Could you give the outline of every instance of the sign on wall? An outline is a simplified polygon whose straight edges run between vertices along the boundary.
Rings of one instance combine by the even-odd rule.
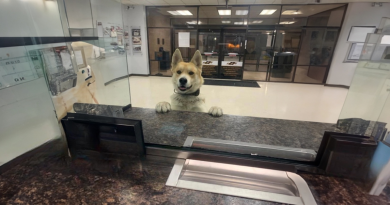
[[[39,77],[36,70],[33,65],[29,57],[27,56],[22,56],[24,57],[19,57],[1,60],[0,61],[0,89],[19,84],[33,80],[38,79]]]
[[[178,43],[179,47],[183,47],[188,48],[190,47],[190,32],[178,32]]]
[[[132,45],[133,55],[142,55],[142,44],[141,31],[140,27],[131,27],[132,39]]]

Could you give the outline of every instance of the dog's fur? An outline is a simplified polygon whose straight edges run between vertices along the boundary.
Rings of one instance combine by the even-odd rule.
[[[185,63],[182,58],[180,50],[177,48],[172,57],[172,66],[171,70],[173,74],[172,77],[172,82],[174,89],[174,93],[171,97],[171,104],[167,102],[161,102],[156,105],[156,111],[160,113],[164,113],[170,111],[171,109],[176,110],[195,111],[202,112],[206,112],[205,103],[205,98],[201,94],[197,96],[195,95],[190,95],[200,89],[204,82],[202,75],[201,77],[202,69],[202,57],[199,51],[196,51],[192,59],[189,63]],[[223,112],[221,108],[214,106],[209,109],[208,113],[213,116],[218,117],[223,115]]]

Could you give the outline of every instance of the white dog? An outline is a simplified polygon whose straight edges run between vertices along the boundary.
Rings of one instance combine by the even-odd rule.
[[[188,63],[183,62],[180,50],[177,48],[172,57],[172,66],[171,70],[173,74],[172,77],[172,82],[174,89],[174,93],[171,97],[171,104],[167,102],[161,102],[156,105],[156,111],[160,113],[165,113],[171,110],[180,110],[191,111],[206,112],[205,103],[205,98],[200,95],[200,89],[204,82],[202,75],[201,77],[202,69],[202,57],[199,51],[196,51],[191,61]],[[208,113],[213,116],[218,117],[223,115],[223,112],[221,108],[214,106],[209,109]]]

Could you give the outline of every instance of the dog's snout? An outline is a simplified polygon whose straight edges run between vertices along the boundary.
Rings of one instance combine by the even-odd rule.
[[[180,84],[186,84],[187,83],[187,79],[185,78],[180,78],[179,80]]]

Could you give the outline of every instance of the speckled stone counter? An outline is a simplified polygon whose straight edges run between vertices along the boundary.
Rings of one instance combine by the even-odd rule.
[[[312,149],[317,150],[321,142],[324,131],[336,131],[335,124],[311,122],[264,118],[228,115],[216,118],[205,113],[178,111],[173,111],[164,114],[156,113],[154,109],[140,108],[132,108],[123,113],[126,118],[138,119],[142,120],[144,133],[145,142],[150,143],[177,146],[182,146],[188,136],[219,139],[262,144]]]
[[[142,159],[136,158],[123,160],[79,160],[69,161],[53,150],[49,150],[46,154],[38,155],[25,162],[18,165],[0,176],[0,204],[67,204],[71,205],[80,204],[140,204],[144,205],[155,204],[178,204],[182,205],[193,204],[215,204],[270,205],[275,203],[230,196],[164,186],[172,167],[174,159],[170,158],[154,157],[149,156]],[[357,204],[361,205],[370,204],[388,204],[390,200],[390,187],[388,186],[380,196],[370,196],[362,192],[362,190],[350,180],[310,174],[300,174],[307,182],[318,204]]]

